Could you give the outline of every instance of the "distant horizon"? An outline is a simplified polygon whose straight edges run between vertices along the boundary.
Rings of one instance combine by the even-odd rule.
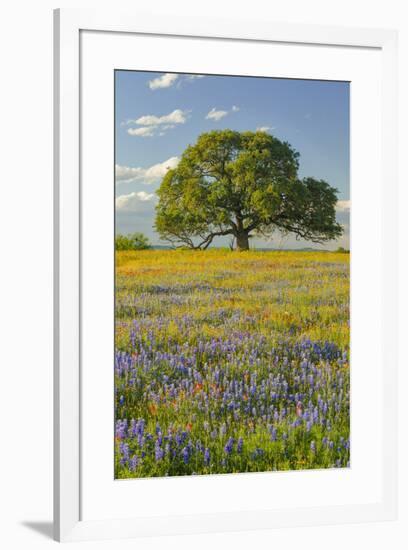
[[[328,248],[315,248],[312,246],[304,246],[297,248],[295,247],[287,248],[267,247],[250,247],[249,251],[302,251],[325,252],[336,252],[338,248],[342,248],[346,251],[349,251],[349,249],[345,247],[339,246],[336,249],[332,250]],[[190,250],[186,247],[175,247],[169,244],[154,244],[149,242],[149,248],[145,250],[163,249],[170,250],[182,250],[180,249]],[[221,246],[211,245],[206,250],[222,250],[229,249],[228,245]],[[199,250],[202,252],[205,252],[205,250]]]
[[[201,133],[228,128],[238,131],[265,131],[290,144],[300,153],[299,177],[312,177],[325,180],[339,191],[336,212],[337,221],[343,225],[344,233],[341,238],[321,245],[300,239],[291,234],[283,236],[277,231],[274,239],[268,240],[254,235],[251,241],[256,249],[263,248],[277,250],[311,248],[315,250],[335,250],[340,247],[350,249],[349,128],[349,83],[343,82],[252,77],[147,72],[141,71],[115,71],[115,158],[116,170],[115,185],[116,215],[115,229],[117,234],[144,233],[155,246],[168,246],[154,230],[156,192],[167,170],[176,166],[185,148],[194,143]],[[217,240],[211,248],[227,248],[230,240],[224,237]]]

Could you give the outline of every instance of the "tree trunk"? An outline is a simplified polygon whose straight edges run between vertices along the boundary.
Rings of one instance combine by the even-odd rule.
[[[237,246],[237,250],[240,251],[249,250],[249,239],[248,234],[246,231],[242,231],[236,235]]]

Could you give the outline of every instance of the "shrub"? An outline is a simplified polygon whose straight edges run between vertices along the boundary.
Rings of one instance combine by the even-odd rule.
[[[115,250],[142,250],[151,248],[148,238],[144,234],[140,233],[132,233],[134,234],[122,235],[120,234],[115,237]]]

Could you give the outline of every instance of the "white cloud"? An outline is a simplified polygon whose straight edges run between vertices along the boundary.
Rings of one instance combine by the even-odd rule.
[[[180,75],[180,77],[175,87],[179,90],[183,88],[185,84],[192,84],[196,81],[205,78],[206,75],[194,74],[183,74],[185,75]]]
[[[186,110],[184,111],[180,109],[176,109],[170,113],[166,115],[161,116],[151,115],[145,115],[140,117],[133,122],[139,125],[150,126],[157,126],[163,124],[183,124],[186,122],[189,111]]]
[[[129,120],[121,125],[138,125],[142,127],[138,128],[129,128],[127,131],[130,136],[149,137],[159,134],[164,136],[164,132],[170,129],[175,128],[177,124],[184,124],[187,120],[190,111],[186,110],[176,109],[170,113],[162,116],[150,115],[144,115],[134,120]]]
[[[115,165],[115,175],[116,183],[127,182],[143,179],[145,173],[145,169],[138,167],[131,167],[119,165]]]
[[[125,195],[118,196],[115,202],[116,210],[124,212],[141,212],[146,211],[147,207],[154,204],[157,196],[153,193],[147,193],[143,191],[133,192],[129,194]]]
[[[231,111],[219,110],[218,110],[214,107],[212,108],[206,116],[206,120],[207,119],[218,121],[229,114],[233,112],[237,112],[241,109],[235,105],[233,105],[231,109]]]
[[[148,84],[150,89],[153,90],[171,87],[175,82],[178,78],[178,74],[166,73],[161,76],[149,81]]]
[[[262,127],[258,127],[257,126],[256,131],[263,132],[267,132],[272,129],[274,129],[268,126],[260,126]]]
[[[227,115],[228,113],[228,111],[221,110],[217,110],[214,108],[213,107],[207,115],[206,114],[206,119],[209,119],[217,121],[221,119]]]
[[[151,180],[155,181],[161,179],[166,174],[168,170],[175,168],[179,162],[180,159],[177,157],[172,157],[161,163],[154,165],[150,167],[146,170],[145,177],[147,180]]]
[[[351,205],[351,201],[349,200],[338,200],[336,206],[336,210],[339,212],[349,212],[350,210]]]
[[[128,134],[132,136],[151,137],[154,135],[154,127],[146,126],[148,127],[130,128],[127,130]]]
[[[147,168],[122,166],[123,165],[116,165],[115,172],[116,183],[127,183],[139,181],[148,184],[157,183],[162,179],[169,169],[172,169],[176,167],[180,159],[177,157],[172,157],[161,163],[158,163]]]
[[[181,75],[170,73],[165,73],[160,76],[148,81],[148,85],[151,90],[163,89],[171,87],[177,84],[176,88],[180,88],[180,86],[183,82],[190,81],[190,82],[195,80],[205,78],[205,75],[196,74],[186,75]]]

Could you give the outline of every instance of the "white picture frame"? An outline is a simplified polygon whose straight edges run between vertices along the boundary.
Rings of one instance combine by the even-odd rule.
[[[396,439],[397,348],[396,339],[396,244],[397,236],[396,87],[396,63],[397,35],[392,31],[285,24],[267,21],[248,21],[199,18],[160,17],[137,13],[125,13],[113,10],[56,10],[54,17],[54,121],[54,179],[55,185],[54,208],[54,327],[54,535],[56,540],[67,541],[168,534],[180,534],[303,525],[388,520],[396,517],[397,488]],[[81,466],[81,312],[81,180],[80,132],[81,122],[80,85],[81,74],[80,49],[81,31],[144,35],[151,37],[196,37],[240,42],[292,44],[375,50],[381,55],[381,188],[381,309],[383,320],[381,336],[381,412],[381,494],[377,502],[291,508],[231,511],[219,513],[163,514],[145,517],[83,520],[81,506],[81,485],[84,481]]]

